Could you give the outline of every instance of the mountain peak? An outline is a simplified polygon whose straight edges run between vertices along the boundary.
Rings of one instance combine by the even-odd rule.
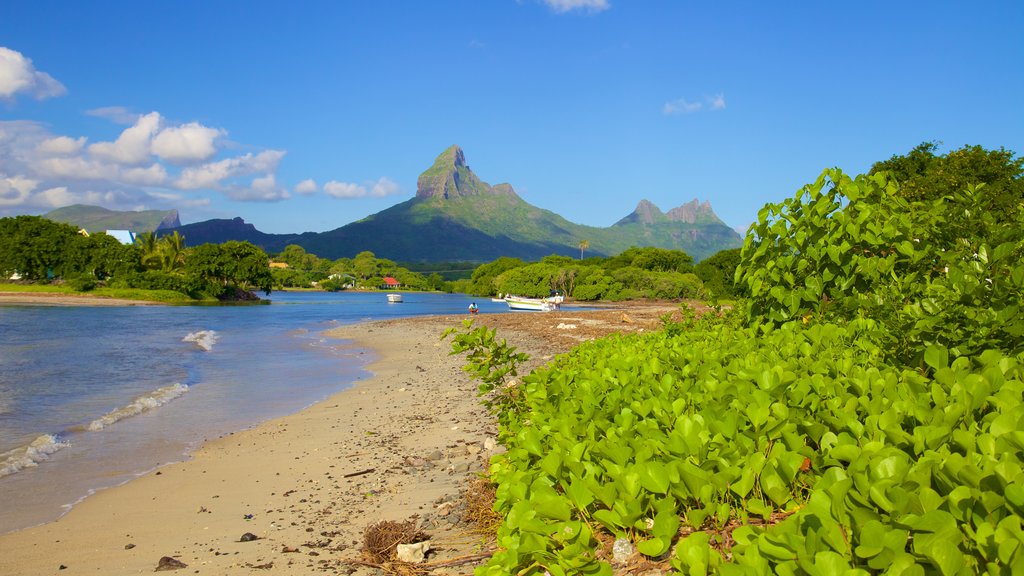
[[[691,201],[673,209],[669,210],[666,214],[670,220],[679,222],[690,223],[713,223],[724,224],[714,212],[709,201],[700,202],[696,198]]]
[[[492,188],[482,181],[474,174],[466,163],[463,150],[457,145],[452,145],[436,158],[432,166],[418,177],[416,198],[441,198],[446,199],[469,196],[477,196],[490,193]]]

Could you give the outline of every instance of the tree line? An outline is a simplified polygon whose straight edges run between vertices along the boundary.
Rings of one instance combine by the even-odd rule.
[[[254,290],[270,294],[272,283],[268,256],[263,250],[247,242],[232,241],[186,248],[182,237],[177,233],[158,239],[151,233],[138,235],[135,244],[125,244],[104,233],[84,234],[75,227],[36,216],[0,217],[0,277],[37,283],[48,282],[63,282],[80,291],[88,291],[99,285],[110,287],[176,291],[195,299],[252,299]]]

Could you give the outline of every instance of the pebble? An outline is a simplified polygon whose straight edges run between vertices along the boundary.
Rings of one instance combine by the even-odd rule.
[[[249,532],[246,532],[240,537],[239,542],[248,542],[260,539],[255,535]]]
[[[186,567],[188,565],[174,558],[168,556],[164,556],[158,561],[158,565],[155,571],[164,571],[181,569]]]

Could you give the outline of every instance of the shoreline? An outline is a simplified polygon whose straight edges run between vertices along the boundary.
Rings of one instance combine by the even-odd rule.
[[[186,461],[168,464],[128,482],[90,495],[56,521],[0,535],[0,574],[94,574],[152,572],[165,555],[186,564],[191,574],[225,574],[272,567],[275,573],[304,574],[322,571],[372,575],[373,569],[345,563],[360,558],[363,529],[374,521],[414,519],[431,537],[434,563],[487,551],[485,539],[461,521],[459,503],[468,482],[484,470],[494,449],[495,422],[479,402],[475,384],[461,369],[463,358],[449,355],[450,340],[439,340],[443,330],[469,318],[462,315],[405,318],[348,325],[328,331],[327,335],[352,341],[354,348],[368,350],[374,358],[365,368],[372,376],[354,381],[351,387],[298,412],[202,444]],[[532,356],[524,372],[583,341],[615,332],[640,332],[660,326],[658,317],[679,307],[674,304],[610,310],[478,315],[477,323],[498,328],[500,336]],[[470,565],[433,570],[438,575],[468,573]],[[247,532],[258,539],[241,541]]]
[[[0,292],[0,306],[5,305],[32,306],[38,305],[49,306],[152,306],[167,305],[166,303],[144,300],[136,300],[104,297],[102,296],[38,292]]]
[[[409,325],[403,319],[342,326],[328,335],[353,341],[354,348],[369,349],[375,358],[365,367],[373,376],[355,381],[351,387],[301,411],[204,443],[186,461],[168,464],[121,485],[102,490],[82,500],[58,520],[0,535],[0,574],[151,573],[164,555],[178,559],[193,573],[218,574],[273,564],[275,573],[307,574],[318,570],[336,571],[345,559],[358,559],[364,526],[376,521],[433,518],[437,500],[456,500],[469,477],[485,468],[484,440],[493,434],[494,425],[475,396],[475,386],[461,372],[460,358],[448,356],[449,342],[439,340],[442,329],[458,323],[459,317],[435,317],[431,322]],[[463,530],[447,518],[434,524],[434,548],[458,549]],[[245,533],[255,534],[257,541],[239,542]]]

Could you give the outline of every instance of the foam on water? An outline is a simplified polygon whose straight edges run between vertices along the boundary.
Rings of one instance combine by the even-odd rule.
[[[39,462],[48,459],[49,455],[69,445],[53,435],[46,434],[39,436],[29,444],[21,446],[0,454],[0,478],[12,474],[24,468],[37,466]]]
[[[149,393],[139,397],[129,404],[125,406],[112,411],[102,417],[91,422],[86,429],[90,431],[97,431],[126,418],[137,415],[161,406],[182,395],[189,390],[188,386],[179,383],[159,388]]]
[[[182,341],[195,343],[198,347],[206,351],[211,351],[218,338],[218,336],[216,332],[212,330],[201,330],[196,332],[190,333],[183,338]]]

